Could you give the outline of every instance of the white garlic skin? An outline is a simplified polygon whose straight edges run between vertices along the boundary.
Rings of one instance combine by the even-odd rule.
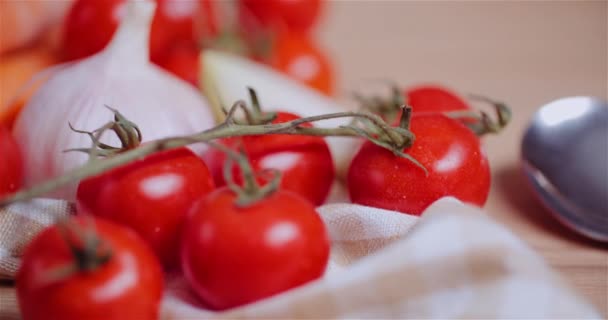
[[[26,187],[61,175],[86,163],[88,155],[78,152],[63,153],[65,149],[91,147],[91,141],[87,135],[71,131],[68,122],[77,129],[91,131],[97,129],[113,119],[113,114],[105,105],[117,109],[128,119],[137,124],[142,132],[143,142],[178,135],[190,134],[210,128],[214,125],[213,117],[206,100],[195,88],[149,62],[147,35],[155,3],[137,2],[133,19],[124,22],[107,48],[97,54],[74,63],[56,72],[50,78],[27,103],[16,121],[13,133],[23,151]],[[76,182],[46,196],[70,200],[75,200]],[[119,140],[108,131],[100,141],[119,147]],[[141,40],[142,27],[146,38]]]

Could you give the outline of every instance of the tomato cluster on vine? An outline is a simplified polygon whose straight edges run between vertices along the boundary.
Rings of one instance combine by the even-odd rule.
[[[111,318],[124,316],[123,308],[128,305],[130,315],[150,319],[157,318],[163,284],[161,269],[181,271],[193,290],[208,308],[223,310],[264,299],[320,278],[323,274],[329,259],[330,241],[326,227],[315,208],[326,200],[334,179],[334,168],[329,148],[323,138],[314,136],[272,134],[228,138],[218,141],[202,157],[185,147],[154,153],[138,160],[81,181],[77,194],[78,216],[46,230],[30,243],[25,253],[17,282],[20,305],[25,319],[57,318],[74,319],[103,315]],[[435,200],[448,195],[481,207],[486,202],[490,186],[489,165],[478,136],[465,124],[473,118],[453,119],[448,112],[470,110],[468,104],[447,89],[433,86],[422,86],[404,91],[404,100],[409,100],[413,107],[403,110],[394,126],[411,131],[415,138],[397,154],[368,140],[355,153],[348,171],[346,182],[351,200],[355,203],[419,215]],[[9,135],[0,130],[0,149],[19,155]],[[119,280],[124,287],[108,296],[92,294]],[[270,122],[278,124],[299,119],[297,115],[278,112]],[[79,305],[68,304],[68,297],[89,292],[90,299]],[[121,130],[141,139],[138,129],[125,121]],[[3,165],[0,169],[9,172],[15,168]],[[132,277],[149,281],[129,282]],[[301,128],[314,128],[306,122]],[[55,299],[43,300],[53,294]],[[0,192],[13,191],[4,187]],[[257,103],[254,91],[251,98]]]

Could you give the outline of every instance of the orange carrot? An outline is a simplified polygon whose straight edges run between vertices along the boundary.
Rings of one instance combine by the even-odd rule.
[[[5,54],[0,57],[0,123],[4,123],[10,127],[15,118],[20,110],[25,104],[31,95],[35,92],[36,86],[33,86],[24,91],[21,89],[34,74],[51,65],[58,62],[52,50],[46,46],[40,46],[38,47],[24,49]]]

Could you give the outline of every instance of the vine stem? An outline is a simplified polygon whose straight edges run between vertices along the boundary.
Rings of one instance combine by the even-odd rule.
[[[275,124],[237,124],[234,117],[238,109],[248,110],[244,101],[237,101],[232,106],[223,122],[215,127],[190,135],[171,137],[152,141],[134,148],[103,159],[91,159],[85,164],[62,175],[4,197],[0,201],[0,208],[13,203],[26,200],[43,195],[69,183],[87,178],[144,157],[152,153],[197,143],[201,143],[222,138],[252,135],[283,134],[321,136],[340,136],[363,137],[378,145],[391,150],[394,154],[403,156],[402,150],[412,144],[414,135],[407,128],[391,127],[379,117],[372,114],[357,112],[342,112],[301,118],[286,122]],[[304,128],[299,125],[306,123],[345,117],[366,119],[374,127],[365,129],[352,126],[344,126],[336,128]],[[379,128],[381,134],[377,135],[368,131],[376,132]],[[421,165],[413,159],[408,158],[419,166]]]
[[[483,111],[479,112],[469,111],[452,111],[444,113],[449,117],[456,119],[476,119],[477,121],[469,122],[471,121],[464,121],[464,124],[478,136],[482,136],[488,134],[495,134],[500,132],[508,125],[511,120],[512,116],[510,108],[506,104],[481,95],[473,94],[469,94],[469,98],[472,100],[483,102],[492,106],[495,112],[496,120],[492,120],[488,114]]]
[[[274,169],[268,169],[258,172],[254,172],[243,145],[239,146],[239,153],[228,147],[218,143],[212,142],[208,142],[209,145],[225,153],[227,157],[226,163],[223,168],[223,173],[226,184],[237,196],[236,205],[240,207],[245,207],[264,198],[278,190],[281,180],[281,172]],[[232,171],[233,169],[233,163],[236,163],[241,172],[243,180],[243,186],[239,186],[234,179]],[[272,174],[270,181],[261,186],[256,179],[259,174],[270,173]]]
[[[511,120],[512,116],[510,108],[504,103],[478,94],[468,94],[468,98],[473,101],[483,102],[493,107],[495,114],[495,119],[493,119],[484,111],[464,110],[441,112],[449,117],[460,121],[478,136],[482,136],[488,134],[496,134],[502,131],[508,125]],[[392,97],[388,98],[376,96],[367,97],[356,93],[353,94],[354,99],[358,101],[364,109],[370,110],[375,113],[385,115],[389,120],[398,115],[402,108],[402,106],[408,104],[404,100],[404,96],[398,85],[392,82],[388,82],[392,92]],[[402,117],[400,121],[410,121]],[[403,129],[410,129],[402,125]]]

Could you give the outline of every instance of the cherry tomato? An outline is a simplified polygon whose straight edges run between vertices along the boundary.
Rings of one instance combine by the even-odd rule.
[[[215,0],[157,0],[158,6],[155,17],[152,24],[151,34],[151,54],[152,60],[156,62],[158,57],[175,45],[180,43],[184,43],[196,46],[202,39],[210,37],[216,34],[218,28],[215,13]]]
[[[461,98],[456,94],[448,89],[437,85],[418,85],[401,91],[398,87],[394,88],[393,94],[399,95],[403,94],[404,102],[413,109],[416,114],[425,113],[442,113],[454,111],[470,111],[471,107]],[[392,122],[401,117],[401,102],[395,103],[396,98],[402,98],[393,96],[389,99],[378,97],[371,98],[363,96],[360,100],[361,106],[372,112],[377,114],[387,121]],[[477,121],[473,118],[460,118],[461,122],[468,123]]]
[[[78,0],[73,5],[66,18],[64,24],[62,49],[64,57],[68,60],[78,59],[88,56],[97,52],[104,48],[111,38],[120,20],[124,16],[125,6],[125,0]]]
[[[196,46],[185,44],[180,44],[172,47],[158,62],[159,66],[160,66],[173,74],[197,87],[199,82],[199,76],[202,72],[201,71],[199,59],[199,51]]]
[[[332,66],[329,60],[321,50],[309,39],[303,35],[293,34],[278,36],[273,46],[272,52],[268,60],[269,64],[278,70],[303,83],[328,95],[332,95],[334,88],[334,82]]]
[[[303,33],[309,31],[318,20],[322,9],[322,5],[321,0],[239,0],[239,15],[242,24],[248,25],[253,23],[267,28]]]
[[[126,0],[77,0],[72,7],[64,23],[63,46],[62,46],[64,57],[69,60],[86,57],[103,49],[109,42],[120,21],[124,17],[126,10]],[[196,44],[201,38],[215,33],[217,27],[215,18],[213,0],[184,1],[178,0],[156,0],[158,6],[152,24],[150,42],[150,49],[152,60],[155,61],[164,55],[175,43],[185,42]]]
[[[0,125],[0,197],[18,190],[22,186],[23,180],[23,169],[22,156],[19,147],[9,131],[4,126]]]
[[[404,151],[420,162],[428,171],[428,176],[418,167],[409,160],[395,156],[392,152],[366,141],[351,163],[347,178],[350,197],[353,202],[370,206],[394,210],[415,215],[419,215],[434,201],[444,196],[453,196],[465,202],[482,206],[487,199],[490,186],[490,172],[487,158],[481,149],[479,139],[464,125],[439,113],[425,113],[412,116],[411,129],[416,138],[412,146]]]
[[[56,225],[42,231],[26,248],[16,280],[19,307],[24,320],[32,320],[131,319],[157,319],[163,286],[161,268],[155,256],[136,234],[127,228],[102,220],[84,219],[80,217],[69,219],[83,231],[94,226],[95,232],[102,245],[98,253],[110,253],[108,260],[91,269],[77,268],[78,263],[71,250],[75,248],[69,244]],[[75,267],[71,273],[59,274],[70,265]],[[85,239],[80,238],[81,247],[85,245]]]
[[[285,190],[293,191],[316,205],[322,204],[328,196],[335,174],[331,154],[325,140],[319,137],[287,135],[261,135],[259,136],[248,136],[240,138],[225,139],[221,143],[235,148],[242,144],[254,170],[258,172],[268,169],[276,169],[282,173],[281,188]],[[209,167],[218,186],[226,185],[223,175],[223,169],[226,159],[224,153],[212,148],[205,156],[205,160]],[[278,123],[290,121],[301,117],[289,113],[279,112],[273,123]],[[236,180],[240,183],[240,172],[235,164],[234,168]],[[311,127],[312,125],[306,123],[303,127]]]
[[[191,206],[214,188],[213,180],[209,171],[204,162],[188,149],[178,148],[150,155],[145,158],[83,181],[79,185],[77,192],[77,201],[79,212],[87,212],[130,227],[138,233],[151,247],[166,267],[175,267],[178,262],[179,235],[186,215]]]
[[[456,94],[445,88],[439,86],[427,85],[425,86],[420,86],[412,87],[406,90],[405,93],[406,100],[415,112],[438,112],[457,111],[470,110],[471,108],[465,101]]]
[[[235,195],[229,188],[225,187],[215,191],[199,202],[190,215],[184,231],[181,250],[182,267],[186,278],[198,296],[212,309],[226,309],[259,300],[306,283],[320,277],[324,271],[329,257],[329,240],[322,221],[312,205],[296,194],[280,190],[257,202],[245,207],[238,207],[235,203]]]

